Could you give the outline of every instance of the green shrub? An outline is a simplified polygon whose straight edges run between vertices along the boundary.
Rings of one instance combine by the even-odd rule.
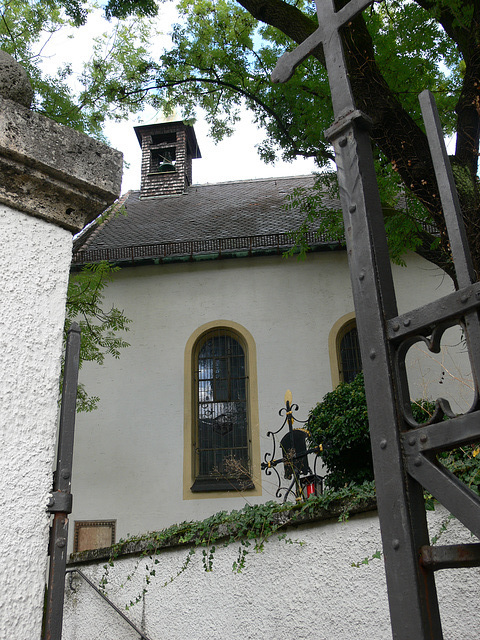
[[[325,481],[328,486],[334,489],[338,489],[350,483],[361,484],[365,481],[373,479],[373,469],[363,376],[361,372],[352,383],[341,383],[334,391],[326,394],[322,402],[318,403],[311,411],[309,415],[309,430],[312,443],[323,445],[322,461],[327,468]]]
[[[373,468],[363,374],[361,372],[352,383],[342,383],[333,391],[326,394],[323,400],[310,411],[308,423],[311,443],[323,446],[322,459],[327,471],[324,482],[327,486],[337,490],[351,483],[360,484],[373,479]],[[476,445],[468,445],[450,451],[438,453],[439,462],[447,468],[476,492],[480,494],[480,447]],[[420,424],[427,421],[434,412],[435,406],[431,401],[417,400],[412,403],[412,413],[415,420]]]
[[[478,445],[465,445],[451,451],[441,452],[438,456],[440,463],[446,467],[457,477],[479,495],[480,493],[480,450]]]

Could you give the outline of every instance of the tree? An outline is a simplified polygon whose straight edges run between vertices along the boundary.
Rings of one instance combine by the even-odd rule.
[[[331,166],[333,154],[322,133],[332,123],[333,117],[321,46],[297,70],[287,85],[272,85],[270,75],[279,57],[309,36],[318,26],[313,0],[178,0],[179,23],[172,27],[172,48],[152,55],[153,29],[149,19],[154,12],[153,0],[107,0],[104,13],[113,26],[109,34],[97,41],[76,89],[71,87],[72,71],[67,64],[54,76],[44,75],[39,59],[45,32],[51,34],[69,24],[81,26],[89,12],[97,10],[95,0],[6,0],[0,20],[0,46],[15,55],[31,75],[36,93],[34,107],[59,121],[99,136],[106,117],[121,118],[149,103],[166,110],[181,107],[186,118],[193,118],[197,107],[205,108],[214,138],[226,136],[238,120],[242,104],[248,106],[267,135],[258,148],[266,162],[280,154],[286,159],[297,156],[314,157],[322,170]],[[426,87],[435,93],[445,133],[456,135],[456,147],[451,159],[475,267],[480,272],[478,155],[480,112],[480,4],[474,0],[386,0],[373,4],[344,28],[342,37],[356,105],[373,120],[372,137],[389,241],[393,257],[399,260],[408,247],[454,276],[438,191],[416,95]],[[319,189],[314,195],[295,194],[292,204],[303,204],[310,218],[306,224],[327,225],[332,232],[340,233],[341,216],[324,216],[323,189],[336,190],[331,171],[320,176]],[[346,0],[336,0],[338,8]]]
[[[338,387],[328,394],[310,411],[308,423],[312,444],[322,445],[322,461],[327,469],[325,480],[328,487],[338,489],[350,483],[361,484],[368,480],[373,480],[373,467],[363,375],[360,373],[352,383],[341,383]]]
[[[197,107],[205,108],[213,136],[220,139],[231,131],[239,117],[241,104],[250,108],[267,135],[259,147],[261,156],[271,162],[279,153],[286,159],[297,156],[314,157],[321,169],[333,161],[332,151],[322,135],[333,119],[321,46],[297,70],[291,82],[280,86],[271,84],[270,75],[280,55],[308,37],[317,27],[316,9],[313,0],[178,0],[179,23],[172,27],[173,46],[167,51],[151,53],[153,33],[148,19],[154,12],[153,0],[108,0],[105,10],[107,17],[117,17],[111,50],[97,42],[75,94],[69,83],[71,70],[64,66],[54,78],[43,76],[31,45],[39,42],[42,29],[53,32],[67,22],[80,26],[95,6],[94,0],[7,1],[0,24],[0,42],[25,65],[33,77],[37,98],[35,107],[56,119],[99,136],[106,117],[123,117],[149,103],[166,110],[181,107],[186,118],[193,118]],[[454,277],[438,191],[416,95],[426,87],[435,93],[445,133],[456,136],[456,150],[451,159],[476,270],[480,269],[478,157],[480,96],[480,5],[474,0],[386,0],[372,4],[342,30],[345,52],[356,103],[373,121],[372,135],[392,257],[400,259],[405,249],[413,249]],[[321,198],[297,195],[312,217],[322,215]],[[327,224],[338,229],[341,224],[339,216]],[[126,23],[130,15],[144,17]],[[338,7],[347,0],[335,0]],[[327,177],[328,186],[335,184]]]
[[[157,6],[154,0],[108,0],[103,4],[105,17],[109,19],[113,17],[122,19],[134,14],[137,16],[155,16],[157,13]],[[43,4],[48,8],[63,8],[65,15],[70,18],[75,26],[83,26],[86,22],[89,10],[84,0],[44,0],[39,4]]]
[[[0,11],[0,48],[13,56],[27,71],[34,89],[34,100],[32,108],[60,123],[103,139],[102,128],[107,119],[123,119],[140,110],[149,102],[155,101],[155,95],[146,93],[139,100],[137,90],[150,78],[151,62],[149,51],[150,42],[155,40],[156,30],[151,18],[156,14],[157,6],[154,0],[109,0],[101,11],[96,1],[66,0],[5,0]],[[71,38],[75,32],[85,28],[89,16],[96,22],[105,24],[105,32],[95,38],[82,72],[78,74],[70,63],[65,62],[55,71],[44,68],[50,51],[55,49],[55,38],[61,33],[68,32]]]
[[[435,93],[445,131],[457,135],[455,153],[451,158],[476,269],[480,269],[480,243],[477,230],[480,200],[477,175],[479,138],[480,6],[472,0],[386,0],[367,9],[342,31],[346,57],[356,103],[373,121],[372,136],[390,240],[397,257],[402,248],[410,248],[453,275],[439,196],[417,100],[418,93],[426,87]],[[236,122],[240,100],[245,101],[267,133],[267,139],[259,148],[265,160],[271,160],[279,149],[286,159],[297,155],[314,156],[321,167],[333,159],[331,149],[323,139],[323,132],[333,121],[322,48],[318,48],[286,85],[272,86],[269,76],[279,56],[308,37],[317,27],[315,4],[306,0],[291,2],[284,0],[180,0],[183,23],[174,27],[172,51],[163,53],[156,86],[165,103],[182,104],[189,116],[198,104],[208,111],[214,135],[221,136]],[[400,212],[396,205],[401,196],[407,202]]]

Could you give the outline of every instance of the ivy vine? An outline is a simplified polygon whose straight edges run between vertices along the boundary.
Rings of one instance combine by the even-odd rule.
[[[158,556],[164,549],[179,545],[189,545],[190,547],[184,560],[177,572],[164,582],[162,586],[168,585],[186,570],[197,550],[201,548],[203,569],[207,572],[213,571],[215,552],[220,543],[223,547],[238,543],[238,552],[232,564],[232,572],[241,573],[246,565],[247,557],[250,552],[262,552],[266,542],[274,536],[288,544],[302,544],[302,542],[291,540],[282,530],[288,526],[304,524],[320,517],[337,517],[339,521],[346,521],[351,514],[367,508],[375,509],[375,489],[373,481],[358,485],[351,484],[338,490],[328,489],[320,496],[312,496],[305,502],[281,504],[271,501],[262,504],[246,505],[242,509],[229,512],[221,511],[201,521],[182,522],[160,531],[151,532],[140,536],[131,536],[113,545],[100,582],[100,587],[105,590],[109,581],[109,572],[119,557],[126,554],[139,554],[133,571],[127,576],[126,581],[131,581],[142,562],[146,560],[145,586],[141,592],[128,603],[127,608],[139,602],[147,591],[160,561]]]

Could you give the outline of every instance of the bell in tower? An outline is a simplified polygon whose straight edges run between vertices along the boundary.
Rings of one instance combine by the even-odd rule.
[[[142,152],[141,198],[148,197],[159,197],[184,193],[188,186],[192,184],[192,159],[201,157],[200,152],[193,127],[180,120],[170,118],[162,122],[134,127]]]

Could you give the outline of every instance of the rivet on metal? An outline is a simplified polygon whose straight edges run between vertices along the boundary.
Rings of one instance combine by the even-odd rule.
[[[376,358],[376,354],[375,350],[372,349],[369,354],[370,359],[373,360]]]
[[[339,141],[339,145],[342,147],[345,147],[347,144],[347,139],[346,137],[342,137]]]
[[[349,208],[349,212],[352,213],[354,213],[355,212],[357,207],[356,208],[356,204],[351,204]]]
[[[392,542],[392,546],[394,550],[398,550],[400,546],[400,541],[398,539],[394,539]]]
[[[427,442],[428,438],[429,437],[425,434],[422,434],[420,437],[420,441],[423,443]]]
[[[395,322],[392,326],[392,327],[394,331],[398,331],[400,328],[400,324],[399,326],[398,322]]]
[[[380,448],[382,449],[386,449],[387,445],[387,441],[386,439],[382,439],[380,442]]]
[[[418,467],[422,465],[422,460],[421,456],[417,456],[414,461],[414,466]]]
[[[363,270],[361,270],[359,274],[359,280],[363,280],[365,277],[365,271]]]
[[[66,543],[66,540],[63,538],[59,538],[56,542],[56,546],[60,548],[61,548],[65,547]]]
[[[468,301],[469,297],[467,294],[463,294],[460,299],[462,303],[466,303]]]
[[[69,479],[71,474],[70,473],[67,469],[63,469],[61,473],[63,479]]]
[[[411,321],[409,318],[405,318],[407,319],[404,319],[403,323],[405,327],[408,327],[410,325]]]
[[[408,441],[408,443],[410,446],[414,446],[416,443],[416,438],[413,436],[411,436]]]

